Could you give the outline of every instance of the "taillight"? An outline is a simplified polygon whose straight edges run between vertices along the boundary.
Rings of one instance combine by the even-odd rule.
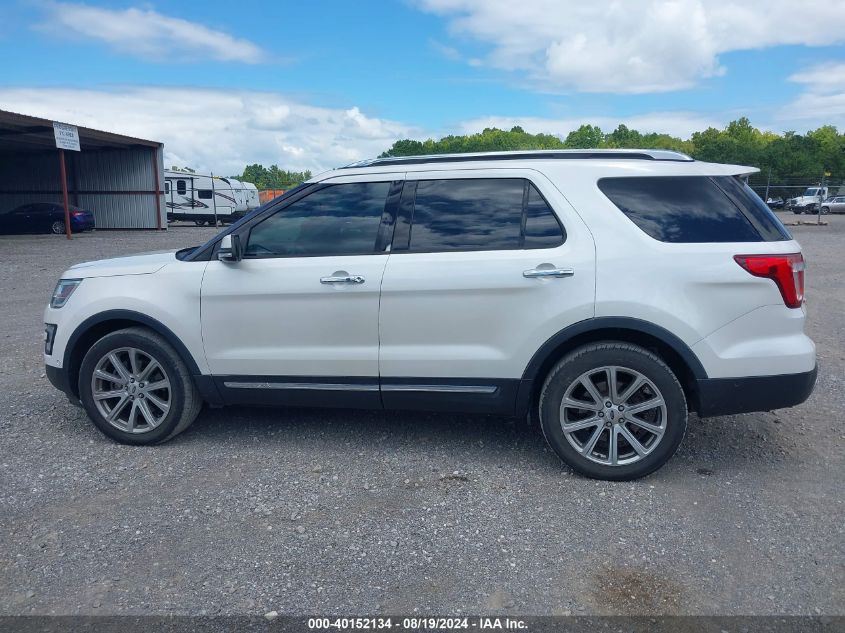
[[[790,308],[800,308],[804,299],[804,261],[801,253],[780,255],[739,255],[733,256],[736,262],[754,276],[772,279],[779,289],[786,306]]]
[[[75,211],[71,212],[71,214],[73,217],[84,217],[86,214],[86,212],[84,211]]]

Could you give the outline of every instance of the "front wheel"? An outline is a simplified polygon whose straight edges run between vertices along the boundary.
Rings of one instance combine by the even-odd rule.
[[[622,342],[603,342],[583,346],[568,354],[550,371],[541,391],[539,407],[541,426],[546,440],[560,458],[577,472],[592,478],[611,480],[632,480],[648,475],[664,465],[676,451],[684,435],[687,422],[687,405],[683,390],[674,373],[660,358],[642,347]]]
[[[829,207],[825,207],[827,206],[823,207],[822,206],[821,211],[822,215],[826,215],[829,214],[830,210]]]
[[[165,441],[184,431],[195,419],[202,405],[202,401],[185,364],[170,344],[155,332],[141,327],[133,327],[107,334],[91,347],[82,361],[79,377],[79,392],[82,403],[93,423],[106,435],[119,442],[129,444],[152,444]]]

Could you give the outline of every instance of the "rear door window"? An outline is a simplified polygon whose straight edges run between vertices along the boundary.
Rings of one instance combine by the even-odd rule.
[[[732,177],[721,183],[726,189],[716,184],[719,179],[701,176],[671,176],[667,177],[641,177],[603,178],[598,181],[598,187],[631,221],[652,238],[669,243],[750,242],[790,239],[777,219],[760,218],[759,210],[749,210],[753,206],[741,184]]]
[[[553,212],[531,183],[521,178],[477,178],[469,179],[419,180],[416,185],[408,251],[417,252],[472,251],[555,247],[564,241],[563,232]]]

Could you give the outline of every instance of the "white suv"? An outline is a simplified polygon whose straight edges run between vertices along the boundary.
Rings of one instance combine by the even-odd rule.
[[[621,480],[644,476],[667,462],[682,440],[689,410],[708,416],[790,407],[806,400],[817,376],[814,344],[804,333],[803,260],[798,243],[741,178],[755,168],[697,162],[673,151],[613,151],[526,152],[377,159],[324,173],[252,213],[201,247],[80,264],[65,272],[45,313],[47,374],[52,383],[82,405],[102,432],[123,443],[152,444],[174,437],[192,422],[203,405],[264,404],[436,410],[538,417],[549,444],[568,465],[587,476]]]

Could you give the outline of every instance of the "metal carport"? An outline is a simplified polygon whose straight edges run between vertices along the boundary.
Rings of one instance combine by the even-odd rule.
[[[97,229],[166,229],[166,212],[161,184],[163,180],[163,143],[77,126],[81,151],[57,150],[52,120],[0,110],[0,214],[22,205],[35,202],[63,202],[63,191],[67,192],[69,204],[84,208],[94,213]]]

